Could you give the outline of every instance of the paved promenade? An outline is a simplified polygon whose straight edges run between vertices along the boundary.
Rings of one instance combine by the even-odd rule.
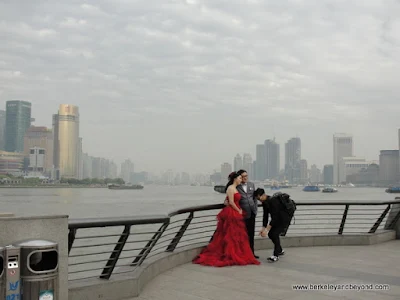
[[[349,299],[376,300],[400,300],[400,239],[384,243],[367,246],[343,246],[321,247],[287,248],[285,256],[275,263],[266,263],[266,258],[271,254],[271,250],[258,251],[262,265],[258,266],[214,268],[190,264],[186,264],[168,271],[158,276],[148,284],[136,300],[200,300],[204,299],[221,300],[267,300],[271,299],[304,300],[314,299],[319,300]],[[307,285],[309,284],[330,284],[336,287],[341,284],[352,284],[356,287],[362,288],[362,284],[381,284],[375,288],[389,285],[389,290],[356,291],[352,290],[332,291],[334,290],[306,291],[293,290],[292,285]]]

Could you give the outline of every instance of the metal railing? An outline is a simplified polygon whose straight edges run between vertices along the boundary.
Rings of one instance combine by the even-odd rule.
[[[144,216],[128,218],[104,218],[73,220],[69,221],[68,251],[69,255],[69,281],[96,278],[107,280],[113,275],[129,273],[133,271],[145,261],[155,256],[174,251],[179,248],[198,245],[208,242],[215,231],[217,222],[216,215],[225,206],[222,204],[199,206],[181,209],[164,216]],[[288,231],[282,235],[293,236],[303,236],[319,234],[351,234],[374,233],[378,230],[386,230],[393,229],[400,217],[400,200],[381,202],[303,202],[297,203],[297,210]],[[262,226],[263,209],[259,208],[256,223],[257,229]]]

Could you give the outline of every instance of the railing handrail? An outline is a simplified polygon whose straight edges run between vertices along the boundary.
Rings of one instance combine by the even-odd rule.
[[[131,217],[113,217],[91,218],[87,218],[69,219],[69,229],[76,229],[91,228],[111,226],[140,225],[162,223],[168,222],[171,217],[182,214],[203,211],[221,209],[226,206],[223,204],[213,204],[209,205],[203,205],[184,208],[176,210],[164,215],[133,216]],[[304,206],[308,205],[313,206],[332,206],[339,205],[362,206],[381,205],[400,204],[400,200],[389,200],[387,201],[367,201],[359,202],[351,201],[353,202],[345,201],[331,201],[327,202],[323,201],[303,202],[296,202],[296,206]],[[257,207],[263,207],[260,203]]]
[[[69,221],[69,229],[82,229],[102,227],[111,226],[138,225],[165,223],[171,218],[167,215],[149,215],[147,216],[118,217],[93,218],[71,219]]]
[[[215,229],[215,222],[218,211],[225,207],[223,203],[216,204],[195,206],[178,209],[163,215],[148,215],[98,218],[76,219],[69,220],[68,246],[68,254],[72,261],[71,267],[100,263],[101,267],[90,266],[85,269],[69,270],[69,274],[81,274],[101,270],[101,274],[94,277],[108,280],[114,274],[123,274],[133,269],[123,270],[124,267],[140,267],[145,260],[161,253],[174,252],[177,247],[198,244],[200,238],[212,238],[212,233]],[[294,214],[300,218],[300,225],[293,221],[280,235],[285,236],[290,226],[295,231],[309,225],[302,223],[302,218],[316,220],[322,223],[322,227],[314,222],[310,223],[313,229],[320,230],[326,229],[329,233],[333,230],[339,235],[348,232],[358,232],[372,234],[378,230],[385,219],[384,230],[392,230],[400,219],[400,199],[385,201],[323,201],[319,200],[313,201],[297,201],[298,206],[311,206],[311,208],[301,209],[301,214]],[[93,261],[82,260],[78,258],[97,256]],[[78,235],[81,229],[91,229],[86,234]],[[105,228],[99,233],[94,233],[93,228]],[[314,218],[319,212],[328,218]],[[145,229],[133,229],[136,225],[145,225]],[[370,206],[385,206],[377,209],[366,208]],[[108,259],[96,255],[109,254]],[[123,227],[122,233],[117,227]],[[103,238],[107,239],[102,242],[98,240]],[[215,217],[211,220],[201,219]],[[76,239],[80,241],[73,246]],[[98,247],[106,246],[107,250]],[[157,229],[148,225],[156,225]],[[71,255],[73,249],[78,250]],[[203,213],[207,211],[214,211],[211,213]],[[129,264],[123,261],[130,260]],[[350,207],[355,207],[354,212]],[[83,279],[79,277],[73,280]],[[107,234],[102,231],[108,230]],[[124,262],[119,264],[120,259]],[[325,210],[330,212],[324,214]],[[115,273],[115,268],[119,270]],[[259,207],[263,206],[259,203]],[[118,241],[114,240],[118,237]]]

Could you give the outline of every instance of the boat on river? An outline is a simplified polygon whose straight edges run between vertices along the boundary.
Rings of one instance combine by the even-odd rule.
[[[326,187],[321,191],[324,193],[333,193],[338,192],[338,190],[332,187]]]
[[[217,185],[215,186],[214,187],[214,191],[224,194],[225,194],[225,186],[223,185]]]
[[[386,189],[385,192],[388,193],[400,193],[400,186],[398,187],[391,187]]]
[[[108,188],[112,190],[139,190],[144,188],[144,186],[142,185],[125,185],[111,184],[107,186],[109,187]]]
[[[303,190],[303,191],[308,192],[316,192],[320,191],[320,188],[318,186],[314,185],[308,185],[304,187]]]

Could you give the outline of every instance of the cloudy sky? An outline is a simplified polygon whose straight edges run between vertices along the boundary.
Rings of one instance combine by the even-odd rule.
[[[206,172],[218,168],[223,161],[232,162],[234,154],[248,152],[255,156],[255,145],[275,136],[281,148],[283,166],[284,143],[294,135],[302,138],[302,157],[319,166],[332,162],[332,137],[334,132],[347,132],[354,135],[356,155],[377,161],[380,149],[398,149],[397,130],[400,126],[400,1],[358,0],[350,1],[302,0],[151,0],[147,1],[121,0],[56,1],[0,0],[0,106],[11,98],[32,101],[36,125],[51,126],[51,115],[56,112],[60,103],[79,105],[84,151],[92,155],[115,159],[118,163],[128,157],[135,161],[138,170],[161,171],[171,168],[177,171]]]

